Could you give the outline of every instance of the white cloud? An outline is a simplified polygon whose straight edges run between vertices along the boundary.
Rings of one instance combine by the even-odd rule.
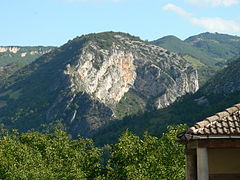
[[[169,10],[174,12],[182,16],[188,17],[192,15],[181,8],[173,4],[168,4],[166,5],[162,8],[162,9],[166,11]]]
[[[240,24],[232,20],[228,20],[221,18],[218,17],[212,18],[207,17],[201,18],[194,17],[192,14],[177,6],[173,4],[166,4],[162,9],[166,11],[172,11],[183,17],[192,24],[195,25],[197,25],[203,28],[207,31],[212,32],[233,33],[240,33]]]
[[[124,0],[56,0],[59,1],[69,3],[85,2],[98,2],[96,3],[105,2],[119,2]]]
[[[239,3],[240,3],[240,0],[184,0],[189,3],[190,3],[199,7],[205,7],[212,6],[210,7],[226,6],[230,6],[235,5]]]
[[[216,17],[217,18],[192,18],[190,19],[191,23],[202,27],[208,31],[213,32],[219,32],[232,33],[236,33],[240,32],[240,24],[239,24],[232,20],[228,20]]]

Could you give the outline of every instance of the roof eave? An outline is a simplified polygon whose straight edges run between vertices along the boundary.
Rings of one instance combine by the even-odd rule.
[[[192,140],[196,140],[211,139],[239,139],[240,141],[240,135],[199,135],[185,134],[184,136],[187,141]]]

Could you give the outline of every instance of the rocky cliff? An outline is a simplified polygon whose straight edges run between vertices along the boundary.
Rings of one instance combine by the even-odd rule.
[[[132,89],[140,94],[140,96],[146,99],[154,99],[155,108],[160,108],[165,107],[175,101],[177,97],[181,96],[187,93],[193,93],[198,89],[197,72],[179,56],[159,47],[151,45],[139,40],[133,40],[124,34],[120,34],[108,33],[113,38],[111,46],[104,48],[100,46],[99,42],[95,41],[89,41],[83,49],[77,63],[72,66],[69,64],[65,73],[70,75],[73,89],[75,92],[84,91],[105,104],[112,105],[117,104],[123,98],[125,93]]]
[[[118,119],[128,115],[135,114],[146,110],[159,109],[168,106],[178,98],[188,93],[195,93],[198,89],[198,78],[197,71],[182,58],[176,54],[168,51],[160,47],[150,44],[128,34],[123,33],[105,32],[107,33],[91,34],[78,37],[59,48],[43,56],[20,72],[19,78],[12,80],[15,83],[8,85],[0,95],[0,100],[6,105],[0,109],[0,114],[4,114],[0,118],[1,122],[10,127],[18,127],[24,131],[30,128],[37,128],[42,124],[48,124],[56,120],[61,120],[68,128],[71,133],[75,134],[79,132],[84,136],[89,136],[97,129],[111,120]],[[11,98],[12,93],[17,93],[17,97]],[[12,113],[9,109],[13,109]]]

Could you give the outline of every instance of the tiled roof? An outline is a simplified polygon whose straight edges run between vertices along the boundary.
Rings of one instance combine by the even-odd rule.
[[[222,112],[220,112],[197,123],[186,131],[185,134],[195,135],[220,136],[232,136],[236,135],[240,136],[240,104],[237,104],[227,109]]]

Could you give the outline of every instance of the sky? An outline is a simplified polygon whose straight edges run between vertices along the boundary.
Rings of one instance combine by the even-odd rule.
[[[167,35],[174,35],[183,40],[190,36],[205,32],[214,32],[223,33],[240,36],[240,0],[0,0],[0,45],[4,46],[15,45],[29,46],[42,45],[47,46],[51,45],[55,46],[59,46],[76,37],[84,34],[108,31],[126,32],[139,37],[144,40],[154,40]]]

